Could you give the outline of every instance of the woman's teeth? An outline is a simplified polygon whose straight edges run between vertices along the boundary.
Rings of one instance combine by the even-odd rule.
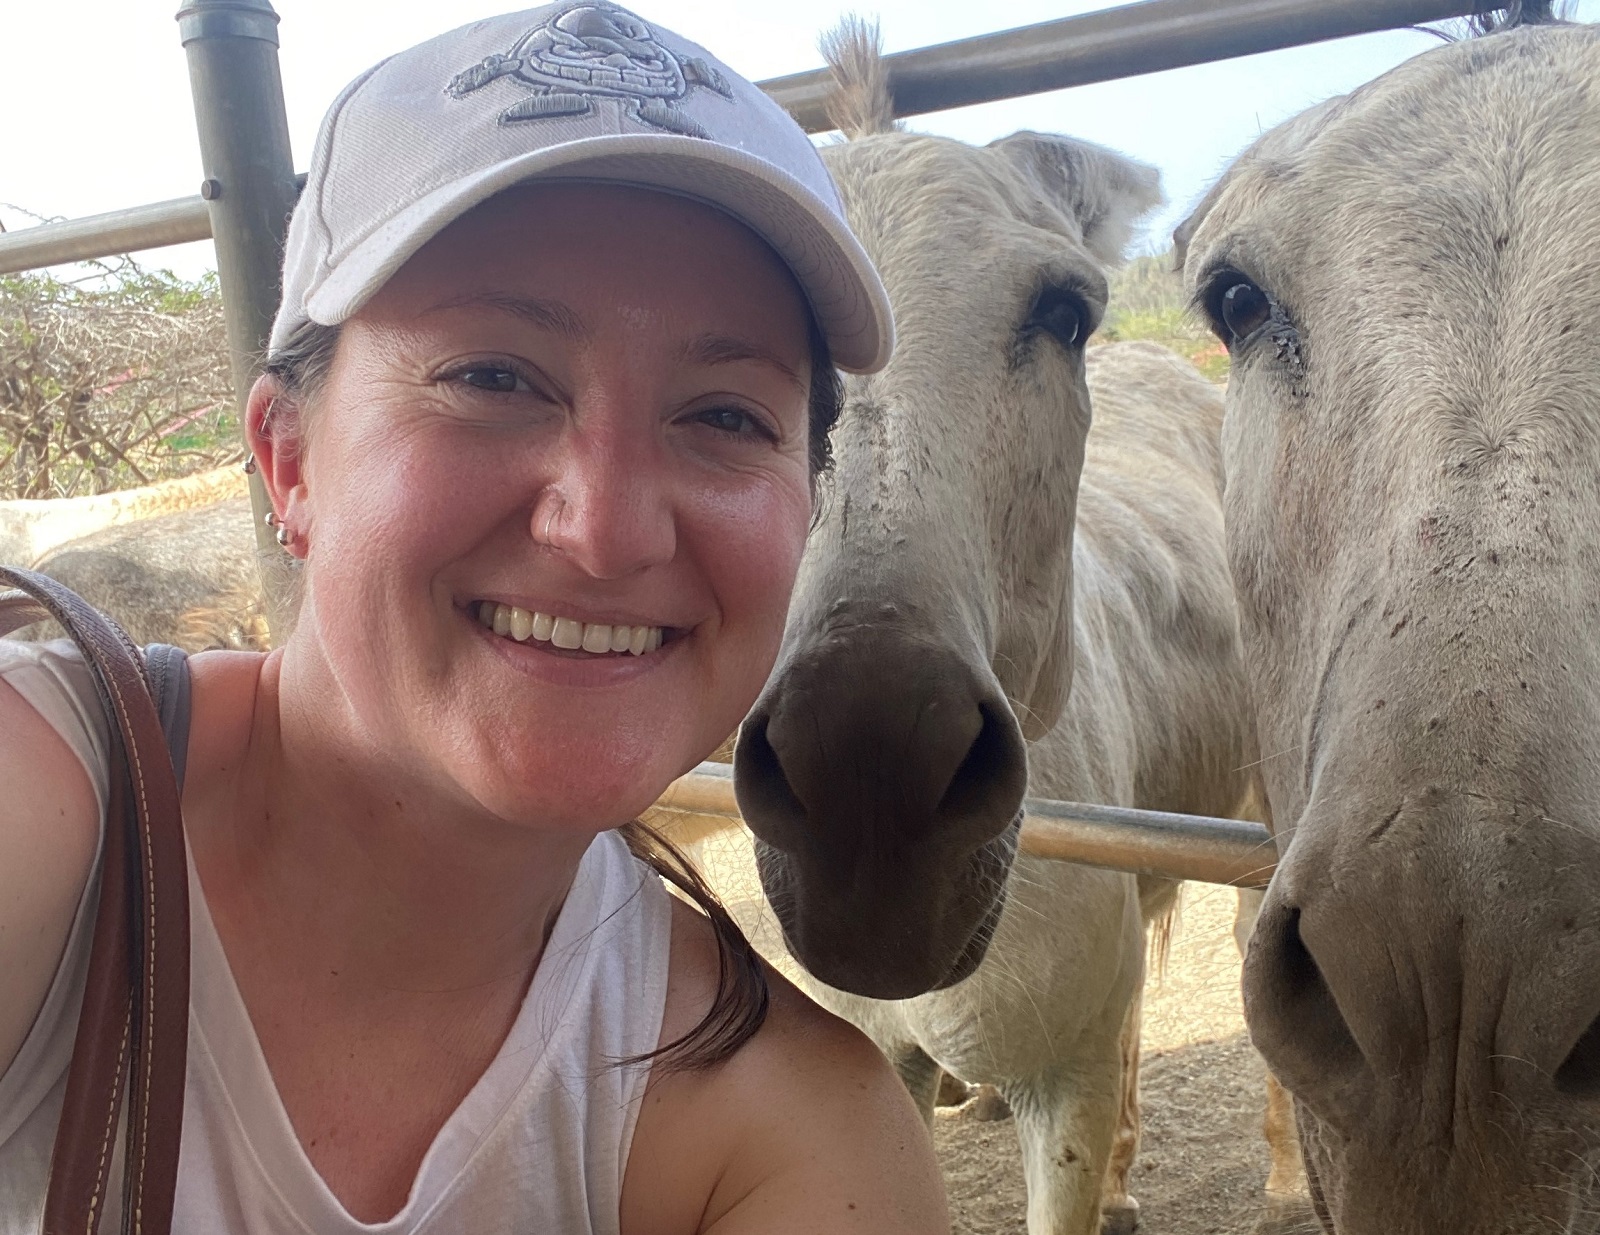
[[[627,652],[637,656],[659,649],[663,640],[663,627],[583,623],[569,618],[552,616],[490,601],[479,601],[477,605],[477,617],[481,624],[495,633],[519,642],[548,642],[561,649],[586,651],[593,654]]]

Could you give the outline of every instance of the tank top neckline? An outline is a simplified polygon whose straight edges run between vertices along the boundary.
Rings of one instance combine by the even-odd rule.
[[[519,1096],[539,1081],[547,1058],[567,1054],[563,1036],[573,1032],[571,1019],[561,1016],[562,997],[582,990],[598,952],[595,937],[601,926],[608,870],[609,845],[631,864],[624,842],[615,833],[601,833],[586,850],[509,1033],[486,1069],[441,1127],[424,1156],[405,1202],[391,1218],[367,1224],[352,1216],[315,1169],[290,1121],[222,946],[191,857],[189,867],[192,965],[194,973],[190,1019],[191,1067],[209,1071],[225,1096],[228,1113],[280,1201],[312,1235],[392,1235],[421,1229],[432,1210],[445,1203],[495,1129],[513,1113]]]

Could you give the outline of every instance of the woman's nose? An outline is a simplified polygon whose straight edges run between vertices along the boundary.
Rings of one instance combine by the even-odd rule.
[[[563,445],[555,472],[535,504],[529,524],[534,542],[551,547],[593,578],[621,578],[670,561],[676,552],[676,534],[666,464],[647,442],[638,441],[636,425],[632,434],[601,428],[572,434]]]

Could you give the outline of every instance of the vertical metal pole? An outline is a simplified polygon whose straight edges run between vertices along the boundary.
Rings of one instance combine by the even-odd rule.
[[[204,178],[201,192],[208,202],[231,356],[232,379],[241,425],[250,388],[257,376],[280,295],[281,259],[288,218],[297,196],[278,56],[278,17],[268,0],[188,0],[176,15],[188,62]],[[271,625],[280,630],[285,592],[284,556],[262,519],[269,507],[259,477],[251,476],[251,494]]]

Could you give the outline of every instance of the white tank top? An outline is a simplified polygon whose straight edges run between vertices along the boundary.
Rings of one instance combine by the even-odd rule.
[[[649,1066],[615,1063],[658,1046],[665,999],[670,938],[670,901],[660,880],[610,832],[598,835],[583,859],[515,1022],[495,1058],[428,1149],[406,1203],[392,1219],[375,1225],[355,1221],[331,1193],[304,1154],[281,1103],[191,866],[191,1005],[184,1121],[173,1230],[182,1235],[397,1235],[414,1232],[531,1233],[616,1235],[623,1173]],[[99,863],[97,859],[51,989],[14,1063],[0,1078],[0,1235],[36,1235],[85,978]],[[0,639],[0,676],[34,706],[83,760],[104,811],[108,777],[107,734],[88,671],[69,644],[31,645]],[[118,1230],[114,1205],[101,1232]],[[120,1196],[120,1168],[109,1195]]]

